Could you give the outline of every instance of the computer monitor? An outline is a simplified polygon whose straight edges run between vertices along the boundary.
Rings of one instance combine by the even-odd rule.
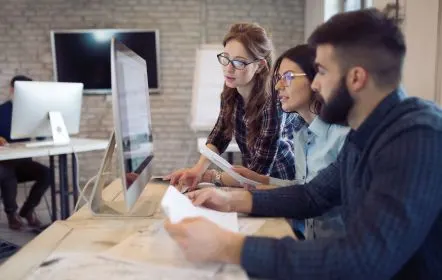
[[[113,37],[111,44],[111,76],[114,124],[114,131],[104,159],[100,168],[93,191],[94,195],[91,201],[92,211],[97,214],[118,214],[136,216],[148,216],[153,214],[155,207],[141,207],[139,212],[131,211],[151,177],[153,168],[154,149],[152,132],[148,80],[147,75],[147,68],[145,60]],[[101,197],[104,182],[102,178],[110,162],[116,147],[117,161],[119,165],[122,187],[124,194],[125,208],[121,209],[121,204],[103,201]]]
[[[11,139],[18,139],[40,137],[53,137],[52,141],[47,141],[28,144],[27,146],[40,146],[58,144],[62,145],[69,143],[69,135],[76,134],[79,132],[81,109],[82,104],[83,84],[79,83],[46,82],[34,81],[15,81],[14,86],[11,132]]]

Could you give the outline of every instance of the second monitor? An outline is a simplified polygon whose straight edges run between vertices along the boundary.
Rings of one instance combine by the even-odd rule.
[[[14,85],[14,91],[11,130],[11,139],[17,139],[43,137],[52,137],[52,141],[46,141],[27,144],[30,147],[34,146],[59,145],[69,144],[69,135],[76,134],[79,132],[81,109],[82,103],[83,87],[83,83],[66,83],[50,82],[28,81],[17,81]]]

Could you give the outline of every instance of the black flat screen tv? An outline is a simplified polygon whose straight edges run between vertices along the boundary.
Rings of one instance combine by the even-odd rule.
[[[88,29],[86,30],[55,30],[51,31],[51,41],[54,72],[54,80],[60,82],[80,82],[84,84],[84,92],[91,94],[111,94],[110,48],[111,37],[114,37],[124,44],[143,58],[146,62],[149,87],[149,93],[155,93],[160,91],[159,56],[159,30],[117,29]]]

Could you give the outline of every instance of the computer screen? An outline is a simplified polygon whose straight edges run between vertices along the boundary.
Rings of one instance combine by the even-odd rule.
[[[115,29],[88,29],[86,30],[56,30],[51,32],[51,37],[55,80],[62,82],[80,82],[84,83],[85,93],[110,93],[111,89],[110,60],[111,38],[114,37],[134,51],[146,61],[148,72],[150,92],[155,92],[159,90],[159,70],[158,66],[159,52],[159,30]]]
[[[13,107],[11,129],[11,139],[19,139],[35,137],[50,137],[52,134],[49,116],[49,112],[58,112],[62,115],[64,122],[69,134],[77,134],[79,131],[82,101],[83,91],[83,83],[66,83],[52,82],[30,81],[16,81],[14,85]]]
[[[113,57],[111,61],[113,100],[113,106],[117,147],[122,147],[117,149],[120,154],[122,166],[122,173],[124,186],[126,190],[126,200],[127,206],[131,207],[136,201],[152,175],[152,161],[154,157],[154,150],[152,132],[149,92],[147,70],[145,60],[120,42],[113,38],[112,43]]]

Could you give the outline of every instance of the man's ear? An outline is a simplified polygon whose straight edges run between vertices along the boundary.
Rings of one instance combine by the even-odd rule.
[[[358,66],[350,69],[348,72],[346,81],[348,89],[352,92],[357,92],[364,88],[366,85],[368,81],[368,72],[363,68]]]

